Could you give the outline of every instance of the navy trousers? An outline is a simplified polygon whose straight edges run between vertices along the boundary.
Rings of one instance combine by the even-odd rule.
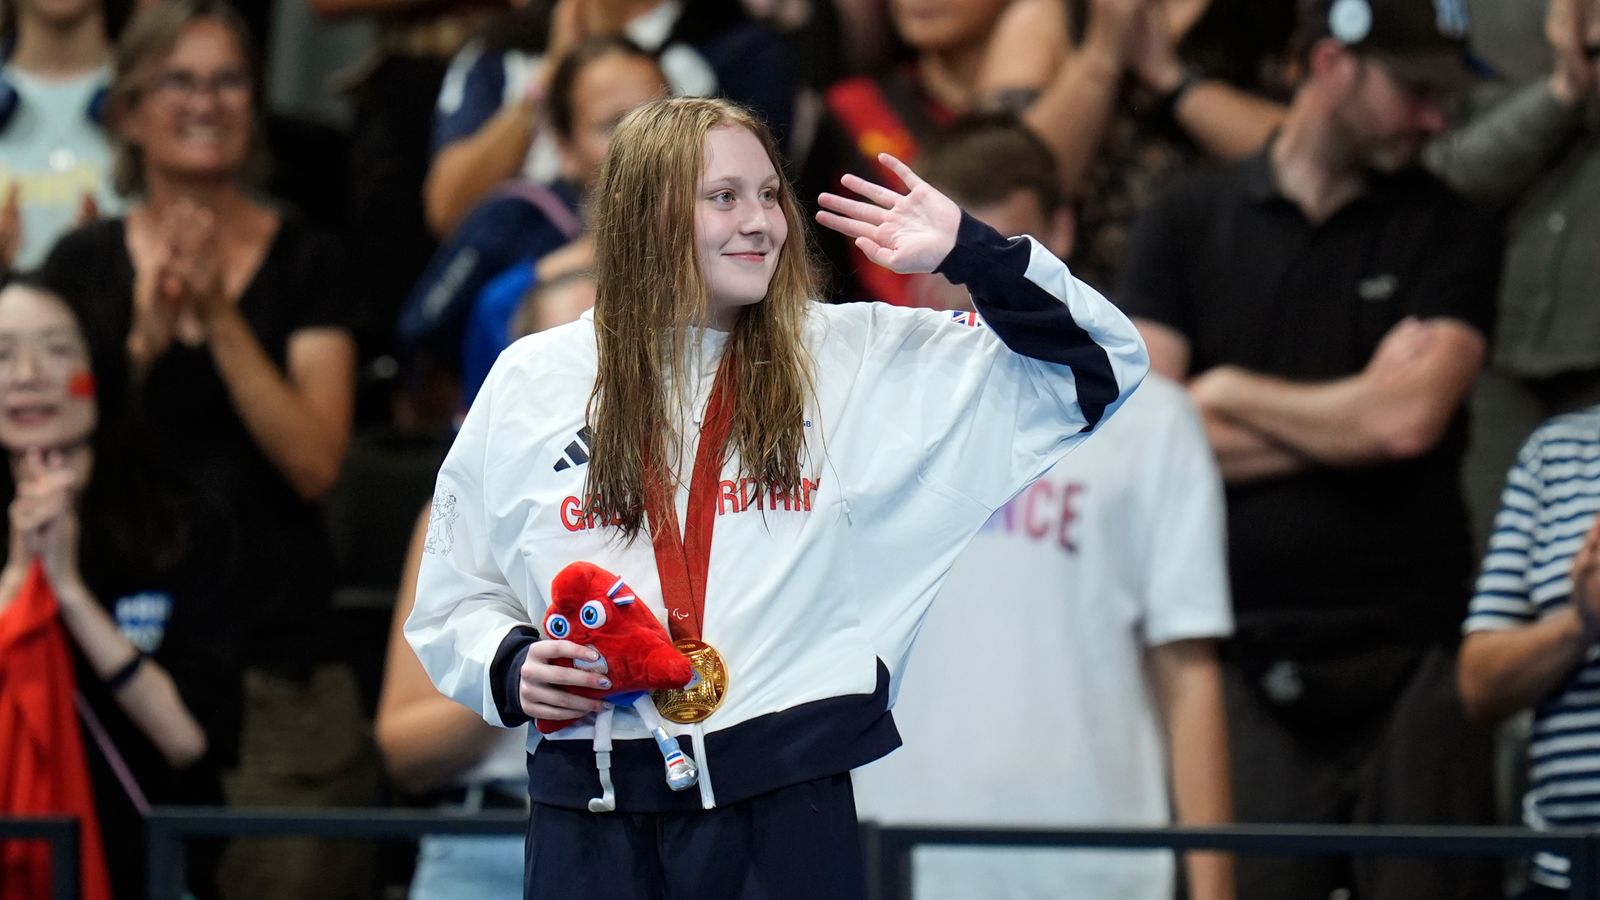
[[[790,786],[715,810],[657,814],[593,813],[538,804],[532,806],[526,852],[525,900],[811,900],[821,897],[853,900],[866,897],[864,866],[850,776],[842,774]]]

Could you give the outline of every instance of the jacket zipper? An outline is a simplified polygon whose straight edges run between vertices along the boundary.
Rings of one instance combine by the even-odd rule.
[[[698,785],[703,809],[709,810],[715,808],[716,802],[712,784],[702,725],[697,723],[690,726],[690,731],[693,753],[699,772]]]

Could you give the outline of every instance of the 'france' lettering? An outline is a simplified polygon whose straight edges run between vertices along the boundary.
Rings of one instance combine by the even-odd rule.
[[[1078,508],[1087,485],[1077,482],[1055,483],[1045,479],[1034,483],[994,514],[983,528],[983,532],[1020,535],[1032,541],[1054,541],[1063,552],[1076,555],[1078,551],[1074,524],[1079,517]]]

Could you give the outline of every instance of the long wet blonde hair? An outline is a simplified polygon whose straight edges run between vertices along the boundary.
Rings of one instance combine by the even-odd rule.
[[[726,342],[736,395],[728,448],[737,452],[742,474],[784,491],[798,490],[803,476],[804,420],[812,391],[811,364],[801,339],[807,305],[816,295],[815,267],[800,206],[769,130],[745,108],[721,99],[683,98],[649,102],[631,112],[616,129],[596,187],[592,212],[597,278],[595,317],[599,364],[587,411],[592,452],[585,484],[591,510],[620,525],[625,540],[632,541],[646,523],[646,502],[652,497],[670,497],[675,477],[666,461],[682,458],[683,442],[678,429],[678,398],[691,396],[686,377],[689,330],[707,323],[709,292],[696,254],[695,203],[702,174],[706,133],[719,126],[744,127],[759,139],[780,176],[779,202],[788,230],[765,299],[743,309]]]

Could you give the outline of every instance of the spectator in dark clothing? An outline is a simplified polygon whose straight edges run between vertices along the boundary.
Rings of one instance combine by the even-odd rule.
[[[438,245],[425,220],[421,191],[428,166],[432,110],[451,57],[503,5],[501,0],[309,0],[310,7],[321,17],[340,21],[363,20],[371,25],[373,46],[370,56],[350,67],[356,76],[349,88],[353,117],[348,158],[348,218],[351,229],[350,248],[365,275],[359,300],[365,306],[358,321],[363,360],[393,351],[391,324],[402,301]]]
[[[469,405],[499,351],[509,343],[509,319],[524,294],[538,282],[555,274],[538,268],[553,252],[573,242],[582,230],[581,197],[596,178],[614,127],[632,107],[665,94],[668,86],[654,57],[623,37],[591,38],[565,56],[552,79],[548,106],[550,125],[560,152],[560,179],[546,186],[523,179],[507,182],[474,208],[429,266],[402,311],[399,326],[400,339],[409,354],[426,353],[430,364],[460,375],[462,409]],[[568,256],[593,257],[588,241],[581,240]],[[499,286],[494,292],[484,292],[493,278]]]
[[[998,26],[981,84],[984,93],[1017,110],[1056,156],[1064,189],[1077,205],[1082,240],[1072,260],[1075,274],[1105,292],[1115,284],[1134,217],[1173,176],[1207,159],[1235,160],[1256,153],[1283,118],[1282,102],[1289,93],[1287,63],[1294,18],[1294,0],[1204,0],[1019,0],[1008,7]]]
[[[350,434],[355,352],[346,307],[353,289],[339,244],[254,198],[247,182],[251,150],[259,132],[244,33],[231,9],[211,0],[174,0],[148,10],[132,22],[120,45],[111,95],[119,188],[136,199],[128,214],[70,234],[57,245],[45,266],[51,278],[82,297],[128,351],[141,384],[141,408],[161,455],[229,504],[240,546],[231,611],[244,628],[245,706],[239,768],[229,779],[229,801],[249,805],[359,805],[375,800],[376,760],[362,723],[355,684],[327,625],[333,561],[317,503],[338,475]],[[227,896],[355,896],[365,888],[367,858],[361,846],[337,848],[287,838],[279,848],[236,841],[225,864]]]
[[[512,47],[486,37],[467,44],[453,61],[439,94],[425,195],[429,225],[440,235],[448,234],[486,191],[518,173],[541,184],[556,177],[556,148],[538,130],[553,72],[567,52],[588,38],[621,35],[656,55],[675,95],[724,96],[754,109],[785,142],[792,128],[798,84],[784,41],[767,25],[750,19],[736,0],[704,0],[691,4],[658,0],[560,0],[552,5],[547,41],[538,46]]]
[[[1473,5],[1474,49],[1495,73],[1471,92],[1464,122],[1431,146],[1424,160],[1436,174],[1467,196],[1505,208],[1507,224],[1505,271],[1499,294],[1495,347],[1471,397],[1471,446],[1466,461],[1468,497],[1480,546],[1485,543],[1500,505],[1500,490],[1523,441],[1547,418],[1600,403],[1600,265],[1597,261],[1600,232],[1600,156],[1600,3],[1584,0],[1510,4],[1481,0]]]
[[[126,359],[120,341],[98,322],[93,309],[72,305],[35,282],[17,281],[0,290],[0,437],[11,464],[0,468],[0,494],[8,504],[5,569],[0,570],[0,618],[22,590],[33,565],[39,565],[53,592],[74,657],[84,752],[114,898],[144,897],[143,815],[151,804],[219,804],[222,771],[236,753],[240,674],[236,658],[240,635],[228,610],[236,595],[224,582],[231,548],[218,517],[167,473],[134,427]],[[198,897],[215,897],[215,852],[207,845],[190,853],[189,888]],[[20,689],[0,676],[0,690]]]
[[[1247,822],[1482,824],[1493,817],[1490,733],[1468,723],[1455,687],[1455,657],[1471,574],[1471,548],[1459,479],[1465,432],[1462,402],[1484,359],[1502,246],[1494,221],[1413,165],[1428,140],[1444,129],[1442,102],[1467,79],[1466,22],[1458,3],[1426,0],[1339,0],[1317,4],[1306,35],[1306,72],[1278,136],[1256,157],[1183,180],[1148,209],[1135,228],[1119,300],[1141,326],[1157,372],[1188,381],[1228,486],[1229,548],[1237,631],[1223,655],[1237,819]],[[1240,899],[1325,897],[1341,888],[1365,898],[1487,898],[1499,895],[1498,862],[1245,858],[1237,866]]]

